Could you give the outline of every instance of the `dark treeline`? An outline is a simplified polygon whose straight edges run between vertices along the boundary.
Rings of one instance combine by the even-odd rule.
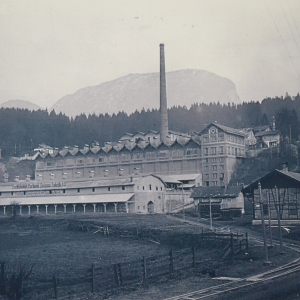
[[[74,118],[70,118],[62,114],[57,114],[53,111],[49,113],[45,110],[33,111],[17,109],[2,109],[0,111],[0,144],[3,156],[22,155],[30,152],[41,143],[60,148],[75,145],[81,147],[94,141],[98,141],[102,146],[105,141],[115,141],[127,132],[134,133],[138,131],[146,132],[150,130],[159,130],[160,124],[159,110],[156,109],[138,112],[128,115],[123,112],[111,116],[107,114],[103,115],[81,115]],[[285,97],[265,98],[262,102],[250,102],[237,105],[233,104],[222,105],[218,103],[202,104],[194,104],[189,108],[182,106],[169,108],[169,129],[186,133],[199,132],[209,123],[216,121],[221,124],[236,128],[239,128],[270,124],[274,115],[276,122],[276,128],[282,131],[284,137],[291,134],[293,139],[298,139],[299,127],[298,115],[300,111],[300,95],[292,97],[286,93]]]

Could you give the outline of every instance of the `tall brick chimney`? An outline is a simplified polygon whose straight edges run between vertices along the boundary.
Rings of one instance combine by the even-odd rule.
[[[168,131],[168,116],[167,107],[166,86],[166,82],[165,65],[164,48],[164,44],[160,44],[160,109],[161,121],[160,136],[161,140],[165,143],[167,142]]]

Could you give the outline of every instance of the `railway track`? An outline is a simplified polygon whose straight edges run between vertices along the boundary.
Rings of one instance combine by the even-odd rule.
[[[176,296],[169,298],[163,300],[189,300],[212,299],[217,299],[220,295],[220,297],[230,293],[249,288],[252,288],[263,283],[298,272],[300,271],[300,257],[298,259],[279,267],[273,269],[266,272],[244,278],[229,278],[223,277],[214,279],[226,280],[226,283],[220,284],[207,288]],[[300,246],[293,243],[285,242],[283,244],[284,247],[289,248],[300,253]],[[253,242],[261,244],[263,243],[263,239],[259,237],[255,234],[248,234],[248,238]],[[218,226],[217,231],[223,231],[223,227]],[[239,233],[243,233],[244,229],[238,229]],[[278,241],[274,239],[274,244],[279,245]]]

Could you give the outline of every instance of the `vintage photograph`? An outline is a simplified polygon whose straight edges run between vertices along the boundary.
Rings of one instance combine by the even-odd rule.
[[[296,0],[127,0],[0,0],[0,300],[105,300],[212,300],[292,300],[300,298],[300,13],[300,2]]]

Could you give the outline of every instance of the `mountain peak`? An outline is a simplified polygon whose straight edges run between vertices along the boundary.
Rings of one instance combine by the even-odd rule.
[[[71,117],[84,113],[87,114],[117,114],[120,110],[130,114],[136,111],[159,108],[159,73],[130,74],[111,81],[102,83],[96,86],[87,87],[79,90],[73,94],[65,96],[55,103],[50,109],[54,109],[57,113],[61,112]],[[197,102],[201,103],[220,102],[221,104],[234,103],[241,103],[240,99],[237,93],[234,83],[228,79],[204,70],[187,69],[183,70],[168,72],[166,74],[168,107],[183,105],[188,107]]]

